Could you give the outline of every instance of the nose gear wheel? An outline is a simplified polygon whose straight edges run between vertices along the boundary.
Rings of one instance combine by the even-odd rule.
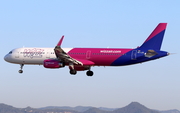
[[[17,72],[22,73],[23,73],[23,69],[22,71],[24,64],[20,64],[20,70]]]

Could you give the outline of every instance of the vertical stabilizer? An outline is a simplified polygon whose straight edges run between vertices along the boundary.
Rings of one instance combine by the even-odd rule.
[[[140,48],[145,49],[147,49],[160,50],[161,48],[162,43],[166,27],[167,23],[159,23],[158,25],[154,30],[145,41],[140,47]]]

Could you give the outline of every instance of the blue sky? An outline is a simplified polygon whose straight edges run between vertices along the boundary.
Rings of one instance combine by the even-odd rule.
[[[29,106],[37,108],[37,107],[52,106],[76,106],[81,105],[85,106],[104,107],[119,108],[124,106],[133,101],[137,101],[146,106],[153,109],[166,110],[175,108],[180,110],[179,102],[180,100],[180,73],[179,55],[180,51],[179,39],[180,13],[179,0],[170,1],[158,0],[145,1],[141,0],[132,1],[118,0],[111,1],[105,0],[92,0],[88,1],[78,0],[74,1],[70,0],[63,1],[59,0],[54,0],[50,1],[46,0],[33,0],[29,1],[19,0],[12,0],[8,1],[0,1],[0,12],[1,16],[0,21],[1,52],[0,53],[1,58],[0,85],[0,102],[18,107],[25,107]],[[62,45],[64,47],[87,47],[134,48],[142,44],[144,41],[160,21],[168,23],[162,47],[161,49],[175,54],[158,60],[130,66],[120,67],[93,67],[92,69],[95,73],[93,77],[86,77],[85,72],[80,72],[75,76],[70,76],[68,68],[51,70],[43,68],[43,66],[24,66],[24,74],[19,74],[18,72],[20,65],[10,64],[4,61],[4,55],[14,48],[23,47],[54,47],[62,35],[66,35]]]

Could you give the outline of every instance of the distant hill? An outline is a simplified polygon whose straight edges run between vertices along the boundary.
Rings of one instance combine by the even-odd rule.
[[[81,113],[77,111],[69,110],[67,108],[67,110],[55,108],[50,109],[52,108],[42,109],[37,109],[29,107],[25,108],[16,108],[8,105],[2,104],[0,104],[0,113]]]
[[[144,106],[137,102],[133,102],[129,104],[129,105],[119,109],[113,111],[113,113],[160,113],[160,112],[153,110],[150,109]]]
[[[119,108],[111,108],[99,107],[98,109],[106,111],[114,111],[115,110]]]
[[[84,107],[85,106],[69,107],[68,106],[60,107],[52,106],[40,108],[33,108],[29,107],[23,108],[16,108],[12,106],[4,104],[0,104],[0,113],[180,113],[180,111],[176,110],[159,111],[150,109],[141,104],[137,102],[133,102],[128,105],[122,108],[106,108],[102,107],[98,108],[88,106]]]
[[[93,107],[89,106],[78,106],[74,107],[64,106],[60,107],[56,106],[47,106],[49,107],[44,107],[39,109],[59,109],[68,110],[72,110],[80,112],[88,111],[87,110]]]
[[[60,106],[47,106],[49,107],[44,107],[39,109],[56,109],[54,108],[63,109],[74,110],[79,112],[83,112],[89,110],[90,108],[94,108],[95,107],[87,106],[77,106],[75,107],[63,106],[58,107]],[[118,108],[111,108],[99,107],[98,109],[105,111],[112,111]]]
[[[0,113],[24,113],[20,111],[20,109],[15,108],[15,107],[4,104],[0,104]]]
[[[161,111],[161,113],[180,113],[180,111],[179,111],[175,109],[173,110]]]
[[[94,108],[91,108],[88,110],[82,113],[110,113],[112,112],[108,111],[101,110],[97,108],[93,107]]]

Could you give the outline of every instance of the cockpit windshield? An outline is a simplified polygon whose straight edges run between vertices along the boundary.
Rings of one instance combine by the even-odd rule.
[[[12,51],[10,51],[9,54],[12,54]]]

